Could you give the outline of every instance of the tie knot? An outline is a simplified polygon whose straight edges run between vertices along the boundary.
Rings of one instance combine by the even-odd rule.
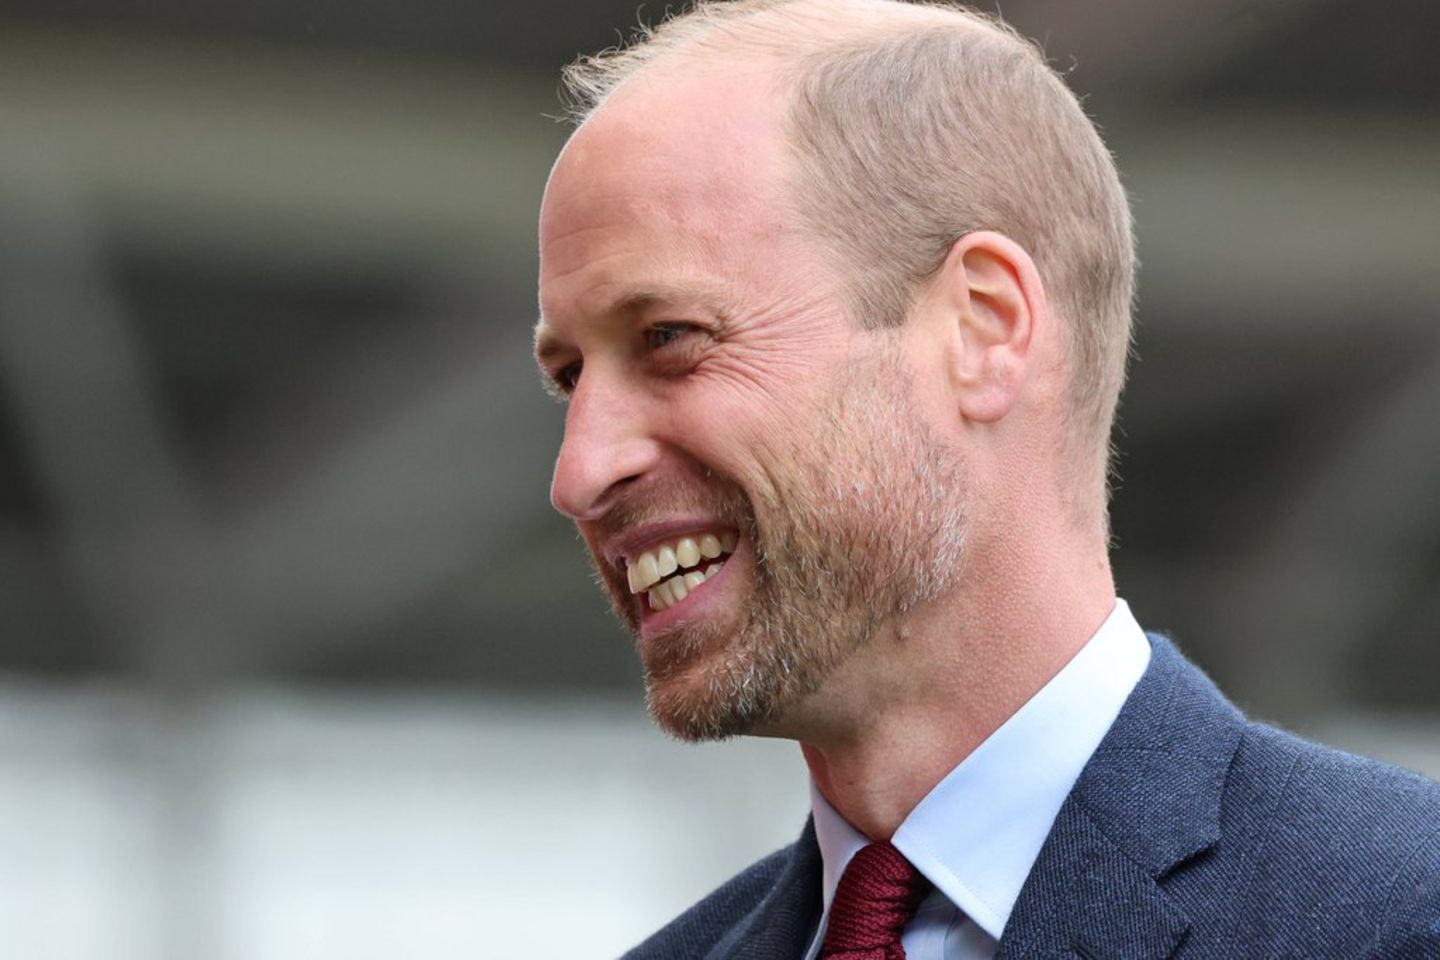
[[[903,960],[904,953],[900,943],[903,930],[913,916],[928,886],[923,876],[888,841],[870,844],[858,851],[847,866],[837,886],[824,941],[822,957],[852,960]]]

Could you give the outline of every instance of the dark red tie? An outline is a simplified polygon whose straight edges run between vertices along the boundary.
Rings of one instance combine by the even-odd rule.
[[[902,934],[928,889],[928,882],[889,842],[880,842],[863,847],[851,860],[838,883],[832,904],[821,956],[826,960],[904,960],[905,954],[901,941]]]

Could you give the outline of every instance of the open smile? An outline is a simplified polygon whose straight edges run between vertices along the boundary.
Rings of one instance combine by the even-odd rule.
[[[653,611],[664,611],[685,600],[691,593],[703,588],[705,582],[719,573],[738,542],[737,534],[726,529],[692,533],[657,544],[627,561],[626,572],[631,594],[645,593],[648,608]]]

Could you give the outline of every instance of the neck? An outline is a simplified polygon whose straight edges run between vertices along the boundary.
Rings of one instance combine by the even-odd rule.
[[[1086,567],[1076,568],[1073,552],[1043,551],[1043,557],[996,559],[976,557],[972,569],[986,570],[990,583],[966,583],[965,596],[951,596],[911,612],[903,623],[891,625],[799,708],[776,734],[798,738],[814,781],[829,803],[871,840],[888,839],[926,794],[1065,666],[1102,624],[1115,605],[1115,590],[1104,551]]]

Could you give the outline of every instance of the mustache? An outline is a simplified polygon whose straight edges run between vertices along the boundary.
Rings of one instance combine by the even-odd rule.
[[[744,531],[752,528],[754,512],[749,500],[736,483],[717,476],[710,476],[703,483],[674,481],[647,484],[643,490],[627,490],[613,502],[603,515],[590,523],[591,531],[602,540],[618,536],[638,526],[665,521],[676,516],[701,515]]]

